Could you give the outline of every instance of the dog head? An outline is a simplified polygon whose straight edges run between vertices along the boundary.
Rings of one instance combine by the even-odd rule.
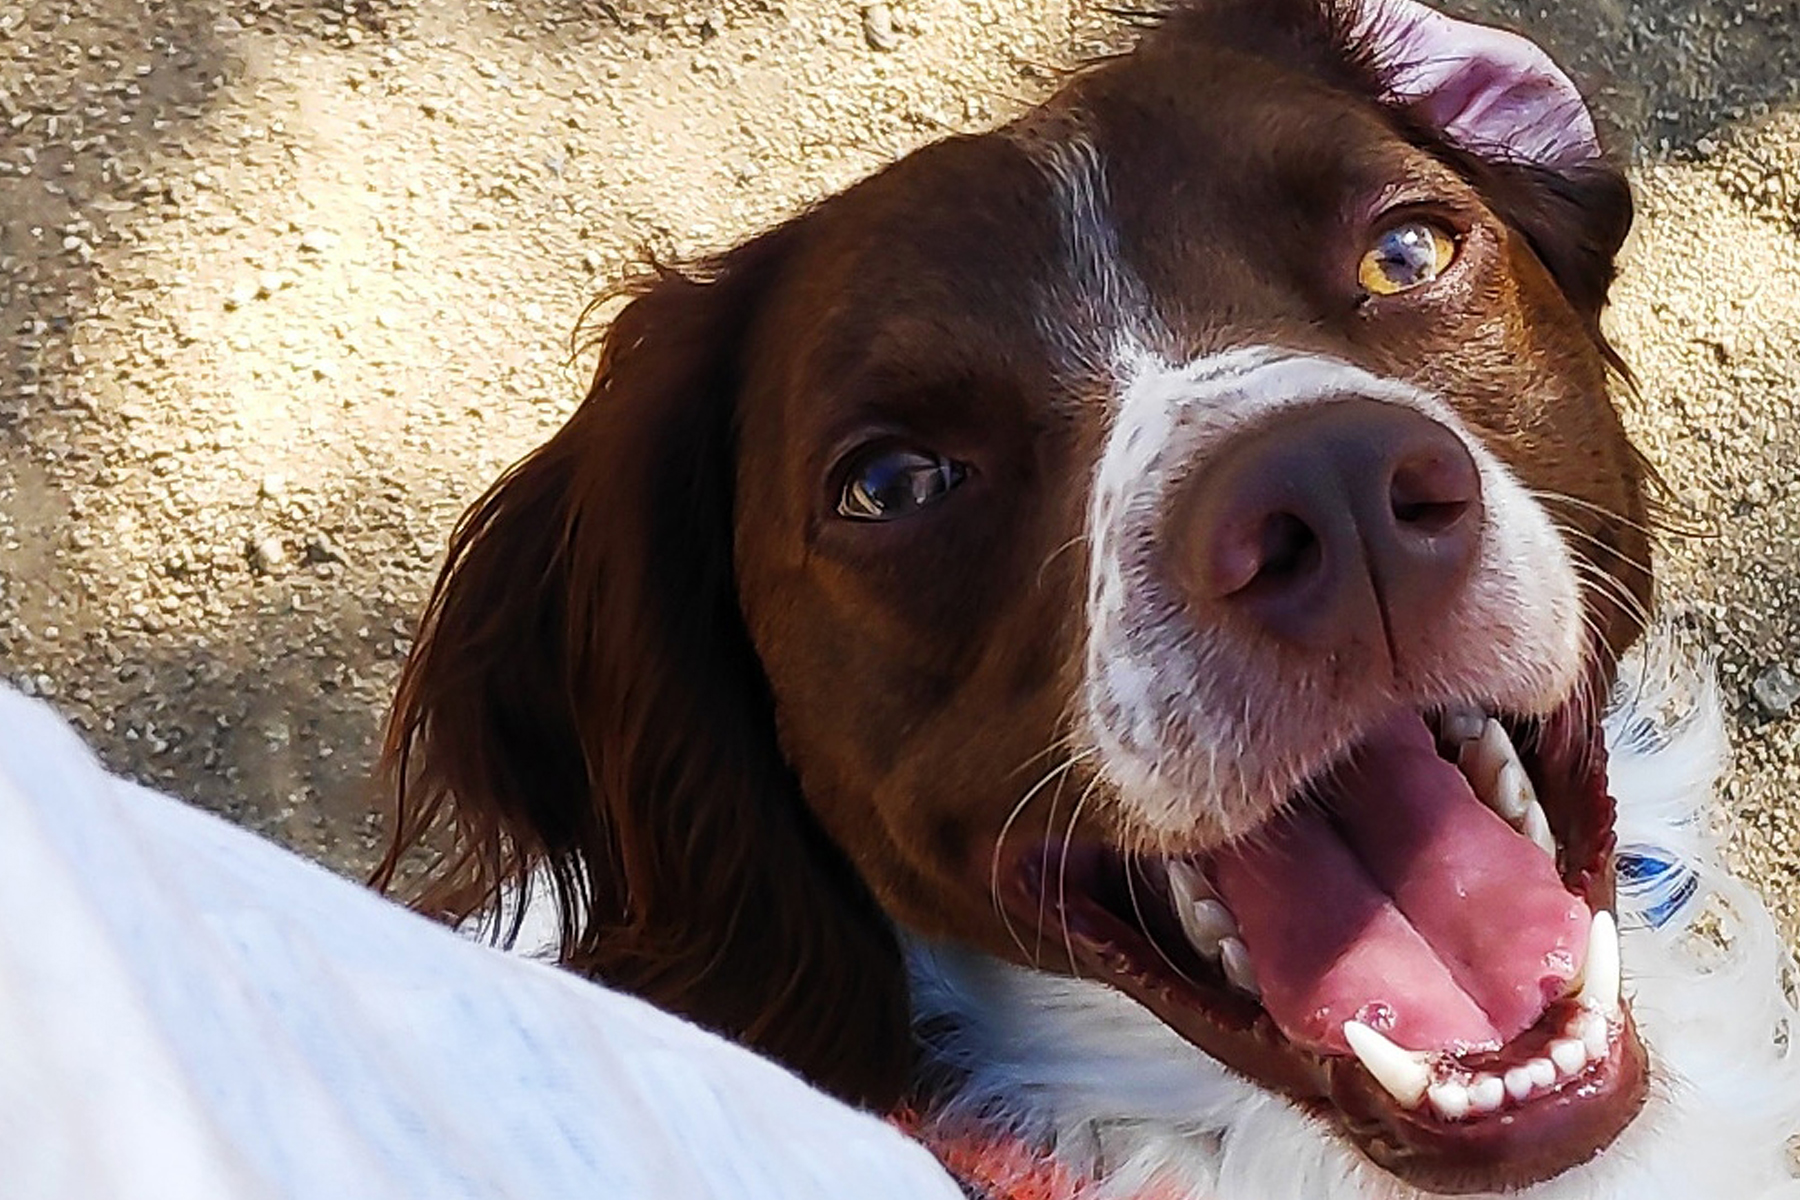
[[[1529,43],[1397,0],[1215,0],[1178,6],[1132,53],[1093,66],[1010,126],[929,146],[715,260],[647,281],[608,329],[593,391],[562,431],[499,481],[462,521],[402,682],[388,743],[402,798],[401,847],[447,822],[456,844],[424,903],[460,919],[547,870],[564,918],[564,961],[758,1047],[839,1095],[889,1105],[907,1088],[912,1056],[898,929],[1113,983],[1201,1048],[1332,1121],[1373,1159],[1415,1184],[1444,1191],[1517,1186],[1553,1175],[1605,1147],[1642,1103],[1647,1074],[1608,937],[1613,841],[1595,704],[1649,604],[1644,474],[1608,395],[1613,356],[1598,327],[1631,202],[1571,84]]]

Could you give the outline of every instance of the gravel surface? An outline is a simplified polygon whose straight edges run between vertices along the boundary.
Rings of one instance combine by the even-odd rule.
[[[487,480],[558,425],[578,400],[592,363],[569,347],[582,307],[641,257],[718,249],[931,138],[990,125],[1047,93],[1059,69],[1118,37],[1102,5],[1086,0],[917,0],[865,5],[824,0],[243,0],[0,0],[0,675],[56,702],[119,769],[214,809],[352,874],[377,855],[379,802],[368,782],[372,738],[451,523]],[[1800,315],[1800,4],[1610,0],[1552,8],[1495,1],[1456,7],[1534,31],[1577,70],[1634,163],[1642,211],[1612,325],[1643,386],[1626,404],[1633,431],[1670,483],[1672,525],[1660,548],[1665,608],[1719,658],[1740,761],[1726,794],[1741,862],[1800,936],[1800,431],[1794,424]]]

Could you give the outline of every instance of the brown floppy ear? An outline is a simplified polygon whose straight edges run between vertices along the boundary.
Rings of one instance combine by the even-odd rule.
[[[400,807],[395,841],[376,883],[389,884],[407,847],[448,832],[453,850],[418,898],[418,907],[455,922],[485,911],[547,877],[562,917],[564,964],[749,1044],[846,1099],[882,1107],[900,1097],[911,1062],[906,980],[895,934],[848,862],[815,823],[778,748],[770,693],[739,611],[733,573],[734,414],[740,342],[795,233],[789,225],[692,272],[663,271],[623,309],[606,333],[594,388],[565,427],[496,483],[461,520],[401,680],[384,750]]]
[[[1630,186],[1622,171],[1608,160],[1597,159],[1587,163],[1554,169],[1527,163],[1464,161],[1463,171],[1480,190],[1491,208],[1523,235],[1583,321],[1587,332],[1622,377],[1630,377],[1601,332],[1600,319],[1616,274],[1615,259],[1633,223],[1634,209]]]

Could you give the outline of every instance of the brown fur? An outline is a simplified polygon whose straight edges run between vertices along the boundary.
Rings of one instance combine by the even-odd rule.
[[[702,274],[665,276],[647,288],[612,325],[590,403],[554,438],[501,479],[460,523],[397,699],[387,750],[401,784],[401,845],[455,813],[458,856],[420,897],[421,908],[458,921],[490,905],[503,884],[524,884],[531,863],[549,866],[565,924],[564,963],[732,1033],[807,1072],[830,1075],[844,1094],[881,1100],[901,1086],[907,1066],[906,1006],[894,935],[840,855],[822,838],[775,746],[769,698],[736,609],[730,560],[731,408],[737,384],[732,348],[779,256],[780,233],[746,246]]]
[[[1260,339],[1327,353],[1440,391],[1530,485],[1576,499],[1552,510],[1610,586],[1591,597],[1591,616],[1611,652],[1630,642],[1649,589],[1641,469],[1607,397],[1608,348],[1597,325],[1631,206],[1622,176],[1600,163],[1569,175],[1475,159],[1372,96],[1374,67],[1337,10],[1310,0],[1226,0],[1184,7],[1134,54],[1096,66],[1009,130],[937,144],[706,265],[662,274],[638,292],[608,330],[593,391],[565,428],[496,483],[460,523],[401,684],[386,743],[401,812],[384,882],[404,850],[444,825],[455,847],[419,899],[428,912],[460,921],[547,867],[565,920],[566,964],[745,1041],[845,1097],[885,1106],[900,1096],[910,1069],[906,982],[893,923],[1057,970],[1069,965],[1052,938],[1027,950],[1007,932],[986,890],[1000,830],[1065,735],[1078,655],[1085,485],[1105,424],[1097,383],[1058,371],[1036,325],[1041,283],[1058,269],[1057,221],[1046,180],[1025,149],[1079,125],[1107,158],[1122,251],[1189,352]],[[1339,286],[1361,252],[1374,191],[1393,178],[1433,196],[1470,231],[1462,290],[1434,304],[1362,308]],[[916,434],[977,464],[956,503],[900,527],[846,529],[832,518],[831,448],[871,428]],[[1025,810],[1017,833],[1043,837],[1082,791],[1077,771],[1057,801]]]

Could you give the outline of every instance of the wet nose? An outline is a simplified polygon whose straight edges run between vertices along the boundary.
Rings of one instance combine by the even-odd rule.
[[[1282,642],[1317,651],[1339,652],[1366,645],[1392,654],[1408,629],[1442,617],[1465,585],[1477,555],[1484,520],[1479,471],[1461,438],[1440,422],[1409,408],[1355,397],[1290,410],[1227,443],[1178,499],[1174,520],[1176,562],[1190,596],[1203,606],[1235,614]]]

